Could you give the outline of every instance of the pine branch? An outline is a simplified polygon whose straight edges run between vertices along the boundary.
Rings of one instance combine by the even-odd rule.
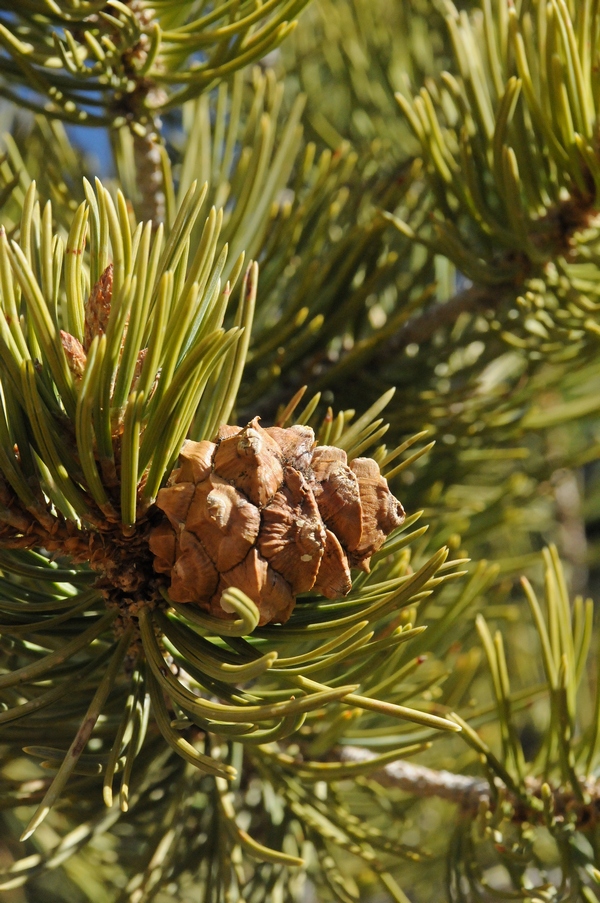
[[[369,358],[369,367],[372,372],[403,351],[411,344],[419,345],[429,341],[440,328],[454,324],[461,313],[472,313],[478,310],[497,309],[513,294],[507,286],[485,286],[473,285],[461,291],[445,302],[432,305],[408,320],[401,328],[379,344],[368,339],[373,344]],[[309,384],[315,388],[323,388],[347,377],[347,372],[343,367],[344,360],[332,362],[324,359],[320,350],[317,356],[311,357],[302,369],[288,381],[280,380],[277,389],[261,408],[262,415],[267,418],[273,417],[278,408],[287,401],[292,391],[302,385]],[[247,412],[243,410],[240,415],[243,419]],[[338,367],[341,372],[336,374]]]
[[[157,124],[149,124],[138,131],[133,131],[133,153],[135,164],[136,181],[139,194],[138,214],[141,220],[146,221],[151,220],[155,228],[165,220],[166,202],[161,150],[161,139]]]
[[[540,778],[528,777],[522,796],[518,795],[504,784],[500,778],[495,777],[493,791],[487,780],[477,777],[452,773],[444,769],[437,770],[400,759],[380,767],[369,774],[370,778],[383,786],[398,789],[418,798],[436,798],[445,800],[458,805],[464,815],[475,816],[482,807],[495,809],[500,803],[509,805],[513,810],[512,821],[516,823],[544,824],[549,820],[553,822],[573,822],[578,829],[587,829],[597,824],[600,813],[600,783],[595,777],[580,781],[577,791],[567,787],[552,788]],[[377,755],[364,747],[345,746],[340,749],[339,757],[342,762],[353,763],[367,762]]]
[[[490,787],[488,781],[480,778],[452,773],[446,770],[436,770],[400,759],[383,766],[370,773],[369,777],[383,786],[396,788],[421,798],[434,797],[454,803],[464,811],[476,812],[482,802],[490,804]],[[376,754],[365,748],[353,746],[342,746],[339,755],[341,761],[352,763],[366,762],[376,758]]]

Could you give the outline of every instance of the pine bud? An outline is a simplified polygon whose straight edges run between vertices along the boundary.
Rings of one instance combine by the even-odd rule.
[[[288,620],[298,595],[314,589],[329,598],[343,598],[351,589],[350,567],[357,567],[368,573],[370,557],[381,547],[387,535],[404,521],[404,512],[372,458],[358,458],[348,463],[345,451],[334,447],[316,447],[312,429],[304,426],[261,428],[257,417],[245,427],[222,426],[214,443],[186,441],[168,487],[160,490],[156,504],[167,516],[150,534],[155,571],[170,575],[170,598],[179,603],[194,603],[218,618],[232,617],[219,604],[224,589],[235,586],[255,601],[260,613],[260,625]]]
[[[60,330],[60,337],[70,371],[77,383],[82,378],[85,371],[87,356],[83,347],[79,340],[64,330]]]
[[[88,350],[95,336],[105,334],[107,327],[111,309],[113,285],[113,264],[109,264],[93,287],[85,307],[85,324],[84,347]]]
[[[70,371],[77,383],[81,380],[84,374],[87,361],[87,354],[95,337],[104,335],[107,329],[111,311],[113,284],[113,265],[109,264],[103,272],[91,291],[85,306],[85,325],[84,344],[68,332],[60,330],[61,341]],[[141,348],[138,353],[131,383],[130,391],[134,390],[141,375],[148,348]],[[120,354],[122,354],[125,344],[129,319],[128,316],[121,338]],[[147,397],[151,397],[156,388],[158,381],[158,377],[154,380]],[[115,377],[114,374],[111,389],[111,398],[114,387]]]

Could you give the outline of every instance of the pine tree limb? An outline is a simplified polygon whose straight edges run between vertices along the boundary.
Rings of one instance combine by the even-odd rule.
[[[436,798],[446,800],[459,806],[463,814],[474,816],[482,807],[494,809],[496,796],[512,808],[511,821],[522,824],[574,823],[578,830],[587,830],[596,826],[600,817],[600,784],[594,777],[580,781],[578,793],[570,787],[551,787],[542,779],[531,776],[526,779],[522,795],[518,796],[504,784],[500,778],[494,777],[494,789],[486,779],[452,773],[443,769],[437,770],[399,759],[370,772],[369,777],[383,786],[396,788],[419,798]],[[339,754],[341,761],[349,763],[365,762],[376,758],[376,754],[365,748],[344,745]]]
[[[459,805],[463,810],[476,811],[482,801],[490,803],[490,787],[488,781],[480,778],[452,773],[446,770],[436,770],[400,759],[381,767],[370,774],[370,778],[387,787],[393,787],[419,797],[436,797]],[[340,759],[345,762],[365,762],[377,757],[374,753],[365,748],[350,746],[343,746],[340,752]]]
[[[161,141],[158,129],[154,124],[149,124],[141,131],[132,130],[136,179],[139,195],[138,213],[141,220],[145,222],[151,220],[155,228],[165,221],[166,201],[160,145]]]

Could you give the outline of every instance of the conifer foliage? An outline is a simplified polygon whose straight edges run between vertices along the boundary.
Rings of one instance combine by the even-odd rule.
[[[0,889],[10,903],[97,903],[373,901],[596,901],[600,896],[600,689],[594,604],[599,487],[600,183],[600,7],[592,0],[368,0],[107,0],[0,2],[0,90],[4,133],[0,172]],[[111,153],[101,169],[72,126],[103,129]]]

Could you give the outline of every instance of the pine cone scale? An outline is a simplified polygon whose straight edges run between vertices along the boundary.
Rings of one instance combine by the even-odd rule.
[[[205,550],[201,542],[189,531],[183,530],[178,538],[177,546],[178,548],[176,560],[171,572],[171,586],[169,592],[174,601],[181,602],[195,602],[201,604],[205,604],[210,600],[217,588],[219,577],[218,571]]]
[[[287,465],[284,471],[284,487],[262,511],[263,523],[258,543],[260,552],[276,571],[282,575],[290,585],[294,595],[309,591],[313,588],[325,547],[325,531],[314,495],[301,473]]]
[[[202,543],[209,556],[221,573],[241,563],[256,540],[260,529],[260,511],[231,485],[212,473],[209,477],[196,485],[186,524],[186,528],[195,534]]]
[[[234,481],[237,489],[244,493],[252,503],[262,507],[273,497],[283,482],[283,470],[280,458],[281,450],[275,441],[263,430],[258,425],[257,418],[242,431],[220,441],[214,456],[214,473],[226,480]]]
[[[405,513],[401,503],[391,495],[387,486],[387,482],[381,475],[378,465],[370,458],[356,458],[350,464],[350,468],[357,478],[359,489],[363,523],[359,544],[351,551],[350,563],[369,573],[369,559],[381,546],[389,534],[405,520]]]
[[[352,585],[350,570],[348,559],[336,535],[326,528],[326,545],[314,588],[327,598],[334,599],[343,597],[349,593]]]
[[[341,541],[346,549],[353,550],[359,546],[363,527],[362,507],[358,480],[351,468],[347,466],[347,455],[342,449],[323,447],[315,449],[314,460],[314,472],[317,483],[314,490],[324,522]]]
[[[159,491],[157,503],[167,516],[172,526],[176,531],[182,528],[186,522],[189,510],[191,505],[195,490],[193,483],[180,483],[169,489],[163,489]]]
[[[163,573],[170,574],[175,563],[177,549],[176,544],[176,534],[168,522],[157,525],[153,530],[149,538],[149,546],[150,550],[154,556],[154,570],[159,573]]]
[[[261,625],[273,622],[285,622],[291,614],[295,603],[295,598],[287,581],[271,567],[254,547],[241,564],[222,574],[218,590],[211,602],[210,612],[217,617],[232,617],[230,613],[225,612],[221,604],[222,592],[226,589],[235,587],[243,590],[259,606]]]
[[[212,470],[212,460],[216,446],[214,443],[208,441],[194,442],[187,440],[184,445],[180,454],[180,459],[181,463],[175,478],[179,483],[188,482],[197,483],[207,478]]]

